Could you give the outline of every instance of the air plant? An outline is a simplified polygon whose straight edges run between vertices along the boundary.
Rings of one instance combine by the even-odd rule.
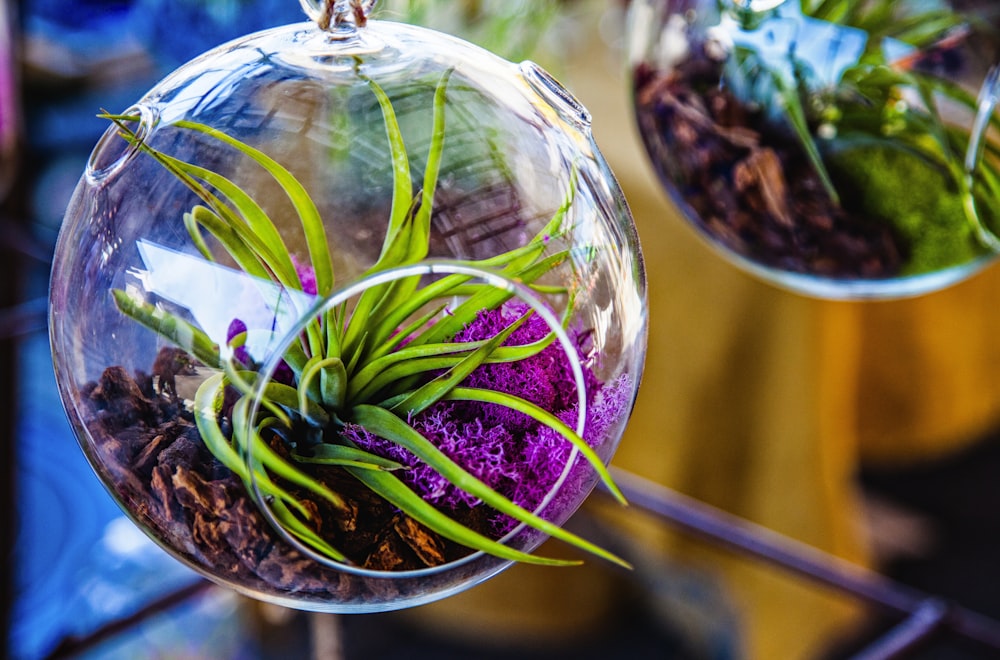
[[[464,526],[433,505],[404,479],[416,462],[432,470],[453,487],[512,520],[623,566],[617,556],[562,528],[496,490],[435,445],[421,429],[420,415],[447,406],[478,410],[491,406],[523,417],[580,454],[617,498],[625,501],[595,450],[562,417],[518,393],[487,387],[472,375],[496,365],[524,365],[557,349],[555,333],[526,306],[513,303],[513,293],[462,274],[450,274],[427,283],[416,274],[370,286],[356,300],[318,311],[283,354],[273,375],[245,351],[246,327],[238,318],[232,322],[226,346],[220,347],[201,328],[120,288],[111,292],[120,311],[179,348],[211,372],[194,395],[193,413],[200,437],[217,460],[265,498],[275,520],[291,538],[326,561],[348,563],[352,561],[317,530],[312,512],[292,491],[300,488],[338,511],[346,506],[340,494],[310,472],[310,465],[337,466],[419,523],[462,546],[506,559],[548,565],[579,563],[526,553]],[[297,260],[263,207],[233,181],[213,171],[150,147],[131,128],[134,116],[105,114],[126,140],[151,157],[198,196],[200,203],[183,216],[183,227],[206,261],[219,261],[213,243],[247,276],[324,299],[338,287],[321,213],[303,186],[286,168],[261,151],[207,125],[181,119],[173,127],[199,134],[252,161],[279,185],[299,216],[309,259]],[[391,101],[378,83],[366,80],[381,109],[393,170],[392,205],[380,254],[366,276],[421,262],[427,258],[435,192],[446,138],[445,113],[448,77],[446,73],[434,88],[431,138],[420,189],[415,193],[408,155]],[[568,323],[574,295],[572,288],[543,284],[546,274],[573,257],[572,249],[552,250],[557,238],[569,230],[567,216],[576,192],[572,184],[562,204],[540,232],[524,245],[486,259],[460,262],[463,266],[495,272],[544,294],[564,296],[569,302],[564,323]],[[393,456],[372,451],[379,443],[395,448]],[[499,323],[499,327],[478,334],[469,328]],[[511,341],[518,336],[529,336],[522,344]]]

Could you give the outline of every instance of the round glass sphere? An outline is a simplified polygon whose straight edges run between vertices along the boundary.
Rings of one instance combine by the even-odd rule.
[[[433,601],[482,581],[517,560],[548,561],[529,553],[551,535],[602,556],[615,558],[560,527],[601,479],[623,433],[641,376],[646,343],[646,283],[637,235],[621,191],[593,140],[587,110],[533,62],[514,64],[440,32],[389,22],[343,20],[321,29],[313,21],[268,30],[222,45],[177,69],[128,109],[107,116],[110,126],[95,148],[69,205],[56,250],[50,291],[50,332],[59,391],[81,445],[98,475],[129,516],[157,542],[202,574],[248,595],[298,608],[334,612],[382,611]]]
[[[803,294],[832,299],[890,298],[919,295],[957,282],[991,263],[1000,248],[998,141],[991,125],[998,91],[990,66],[997,62],[1000,43],[984,17],[918,1],[877,3],[721,0],[639,0],[632,3],[628,33],[633,100],[638,127],[649,156],[663,184],[688,221],[724,257],[765,280]]]

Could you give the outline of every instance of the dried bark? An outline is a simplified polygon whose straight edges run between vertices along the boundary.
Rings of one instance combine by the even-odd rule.
[[[241,481],[223,466],[205,449],[191,415],[173,397],[174,388],[155,388],[143,373],[131,378],[121,367],[108,367],[99,381],[87,387],[84,394],[94,410],[90,428],[97,442],[96,450],[125,504],[170,548],[214,574],[257,589],[326,594],[339,599],[364,599],[365,594],[355,593],[359,582],[347,579],[344,573],[322,566],[294,549],[274,532],[248,495]],[[318,522],[316,530],[360,566],[383,571],[413,570],[439,565],[468,554],[469,550],[437,535],[400,512],[340,469],[317,465],[313,473],[347,501],[346,512],[289,486]],[[480,513],[464,515],[463,523],[478,525],[481,532],[490,534],[490,521]],[[391,596],[392,581],[385,581],[367,596],[378,600]]]
[[[890,227],[842,207],[831,199],[802,147],[788,129],[770,121],[762,110],[746,106],[721,84],[721,66],[694,49],[691,58],[667,72],[654,70],[642,63],[634,72],[637,122],[652,159],[662,178],[690,208],[686,215],[710,237],[736,253],[761,264],[788,271],[832,278],[890,278],[900,273],[906,250]]]

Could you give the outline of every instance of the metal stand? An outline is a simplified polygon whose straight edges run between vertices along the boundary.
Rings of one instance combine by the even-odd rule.
[[[812,547],[620,469],[612,468],[613,476],[632,506],[652,514],[673,527],[719,546],[785,570],[790,573],[853,597],[884,612],[901,617],[901,622],[856,654],[853,660],[886,660],[905,657],[935,636],[951,634],[1000,652],[1000,623],[958,605],[894,582],[874,572],[818,550]],[[143,621],[203,592],[209,583],[199,582],[164,597],[124,619],[112,622],[84,637],[67,640],[50,656],[50,660],[73,656]]]
[[[1000,623],[957,605],[896,583],[876,573],[708,505],[663,486],[616,468],[612,468],[613,476],[631,505],[653,514],[679,530],[777,567],[855,598],[889,613],[904,617],[902,622],[857,655],[857,659],[878,660],[903,657],[937,634],[948,633],[979,643],[1000,653]]]

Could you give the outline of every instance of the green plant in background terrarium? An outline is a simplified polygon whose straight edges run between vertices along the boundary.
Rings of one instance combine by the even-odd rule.
[[[620,497],[606,467],[623,431],[637,389],[645,345],[645,280],[635,232],[620,192],[590,135],[588,114],[551,77],[531,62],[515,65],[439,32],[365,18],[362,3],[347,3],[326,29],[302,23],[269,30],[225,45],[180,68],[126,111],[103,114],[112,125],[97,145],[68,210],[53,266],[50,324],[59,390],[89,461],[128,514],[161,545],[206,576],[256,597],[296,607],[329,611],[380,611],[427,602],[471,586],[517,561],[556,565],[580,563],[533,554],[546,536],[621,565],[616,555],[562,527],[598,481]]]
[[[954,282],[989,262],[1000,247],[995,210],[1000,199],[995,128],[996,79],[989,67],[997,61],[997,34],[987,15],[958,11],[945,2],[810,0],[765,3],[715,0],[708,2],[640,2],[634,7],[632,57],[636,115],[646,147],[661,177],[696,226],[738,263],[770,280],[802,292],[830,297],[873,297],[917,294]]]

